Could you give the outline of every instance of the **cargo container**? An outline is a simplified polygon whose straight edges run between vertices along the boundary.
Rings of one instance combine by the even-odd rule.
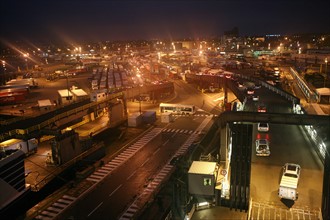
[[[142,124],[142,115],[139,113],[134,113],[128,116],[128,126],[131,127],[137,127]]]
[[[168,112],[164,113],[162,113],[161,116],[161,122],[164,123],[169,123],[173,121],[174,120],[173,115],[172,113]]]
[[[142,116],[142,121],[147,124],[153,124],[156,120],[156,112],[154,111],[147,111],[143,113]]]

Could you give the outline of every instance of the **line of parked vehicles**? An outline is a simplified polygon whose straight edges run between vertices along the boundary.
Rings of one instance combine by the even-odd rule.
[[[286,163],[283,167],[280,183],[278,191],[278,195],[281,199],[285,199],[292,200],[294,201],[298,199],[298,186],[300,175],[301,168],[300,165],[293,163]],[[270,151],[270,144],[266,134],[266,138],[261,138],[259,134],[259,133],[258,134],[257,138],[255,142],[256,150],[256,156],[270,156],[271,152]],[[264,133],[268,132],[270,128],[268,123],[259,123],[258,122],[257,127],[258,132],[259,132]]]

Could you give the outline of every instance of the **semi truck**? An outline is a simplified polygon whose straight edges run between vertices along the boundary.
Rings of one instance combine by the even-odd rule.
[[[17,139],[13,138],[2,142],[0,142],[0,151],[3,152],[7,150],[21,150],[27,155],[29,155],[36,152],[37,150],[38,144],[38,140],[34,138],[27,140]]]
[[[292,200],[294,201],[298,199],[298,186],[300,175],[301,168],[300,165],[291,163],[286,163],[283,167],[283,171],[282,175],[278,192],[279,197],[285,199]]]

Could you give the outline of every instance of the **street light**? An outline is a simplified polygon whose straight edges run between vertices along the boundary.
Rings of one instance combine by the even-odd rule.
[[[326,56],[325,61],[325,72],[324,85],[324,89],[326,87],[327,73],[327,63],[328,61]]]
[[[2,60],[2,65],[4,73],[5,75],[6,71],[6,64],[5,60]]]
[[[28,59],[27,58],[29,57],[29,53],[27,53],[23,55],[25,58],[26,66],[26,70],[28,70]]]

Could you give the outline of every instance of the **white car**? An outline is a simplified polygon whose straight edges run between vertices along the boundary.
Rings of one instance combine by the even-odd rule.
[[[261,132],[268,132],[269,130],[269,124],[267,123],[258,123],[258,131]]]
[[[270,156],[270,154],[269,141],[266,139],[257,139],[255,143],[256,145],[256,156]]]

